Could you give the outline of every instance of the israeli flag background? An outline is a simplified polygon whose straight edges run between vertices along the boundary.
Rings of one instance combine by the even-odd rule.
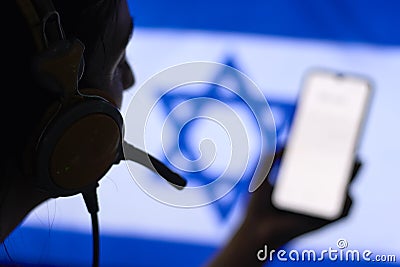
[[[258,86],[267,100],[275,123],[278,144],[283,144],[288,132],[302,80],[309,69],[317,67],[365,75],[373,81],[374,91],[369,114],[362,138],[359,153],[364,165],[351,187],[353,205],[350,214],[343,220],[295,239],[287,245],[288,249],[298,248],[322,250],[334,247],[339,239],[345,239],[349,248],[363,250],[367,249],[377,254],[396,255],[397,263],[374,263],[380,266],[400,266],[400,176],[400,128],[397,117],[400,113],[400,29],[400,1],[356,0],[306,0],[200,1],[128,0],[135,25],[133,37],[127,49],[127,56],[136,77],[136,84],[125,93],[121,112],[127,117],[132,108],[140,114],[141,105],[130,106],[136,94],[149,79],[169,68],[191,62],[214,62],[226,65],[238,70]],[[204,96],[236,109],[241,115],[249,137],[248,144],[249,153],[247,169],[242,170],[240,182],[231,181],[196,195],[196,199],[208,204],[184,208],[166,204],[145,191],[134,177],[149,177],[147,187],[160,188],[164,182],[142,166],[122,163],[113,167],[101,181],[99,189],[100,255],[100,266],[132,266],[143,267],[180,266],[201,267],[227,242],[243,218],[251,174],[254,169],[259,143],[250,138],[259,134],[251,112],[243,106],[240,99],[211,84],[200,84],[178,88],[164,94],[162,86],[149,89],[147,96],[150,102],[156,92],[160,96],[149,117],[145,137],[147,150],[166,163],[180,153],[193,160],[210,151],[215,152],[215,168],[199,172],[186,172],[189,183],[199,185],[209,182],[213,174],[220,172],[228,155],[224,154],[229,145],[224,131],[214,123],[190,121],[210,112],[223,118],[224,112],[206,101],[185,105],[180,112],[173,112],[181,104]],[[0,262],[50,266],[90,266],[92,257],[91,222],[81,195],[48,201],[34,210],[6,241],[0,249]],[[208,74],[211,81],[224,81],[244,90],[239,94],[247,94],[244,76],[230,72],[217,71]],[[136,144],[135,130],[127,120],[128,140]],[[253,106],[263,108],[260,98],[250,94],[246,96]],[[373,263],[347,262],[344,264],[366,266]],[[291,262],[289,266],[315,264],[307,262]],[[161,133],[163,125],[168,117],[167,133]],[[284,262],[272,262],[272,266],[289,264]],[[224,190],[230,192],[218,198]],[[323,262],[323,266],[335,263]],[[211,144],[203,140],[214,140]]]

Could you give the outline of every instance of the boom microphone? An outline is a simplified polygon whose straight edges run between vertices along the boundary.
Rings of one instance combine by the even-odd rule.
[[[156,173],[157,173],[172,185],[176,188],[180,190],[184,188],[187,184],[187,181],[178,174],[174,172],[170,169],[163,163],[159,160],[151,155],[132,145],[124,141],[123,143],[124,153],[121,153],[124,160],[130,160],[138,163],[146,167]]]

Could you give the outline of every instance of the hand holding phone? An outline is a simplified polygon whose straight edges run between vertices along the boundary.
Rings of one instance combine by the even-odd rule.
[[[366,119],[371,92],[371,84],[367,78],[355,75],[344,74],[322,69],[316,69],[309,72],[305,78],[294,116],[284,154],[281,161],[272,196],[272,204],[278,208],[329,220],[334,220],[342,214],[347,192],[347,188],[352,175],[356,155],[363,126]]]

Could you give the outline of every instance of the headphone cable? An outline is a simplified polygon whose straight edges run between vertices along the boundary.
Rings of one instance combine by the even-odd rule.
[[[98,182],[96,185],[82,192],[82,195],[84,199],[87,209],[91,217],[92,226],[93,252],[92,266],[94,267],[98,267],[99,265],[99,253],[100,249],[99,234],[99,227],[98,214],[99,208],[97,194],[96,189],[97,191],[98,184]]]

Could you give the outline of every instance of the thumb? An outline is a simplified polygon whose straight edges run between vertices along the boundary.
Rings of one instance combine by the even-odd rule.
[[[266,191],[272,190],[272,186],[269,182],[268,179],[270,172],[271,169],[274,163],[282,157],[284,151],[284,147],[275,152],[277,153],[269,154],[262,154],[260,157],[259,168],[256,170],[252,180],[251,180],[248,191],[249,190],[250,194],[258,189],[265,192],[259,193],[262,194],[267,193]]]

